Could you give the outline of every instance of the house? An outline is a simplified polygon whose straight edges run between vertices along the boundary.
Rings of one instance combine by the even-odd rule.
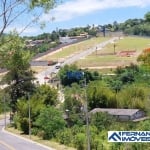
[[[92,110],[91,109],[90,114],[93,114],[99,112],[105,112],[113,116],[119,120],[122,121],[127,121],[132,120],[132,121],[145,117],[145,115],[144,111],[137,109],[120,109],[104,108],[96,108]]]

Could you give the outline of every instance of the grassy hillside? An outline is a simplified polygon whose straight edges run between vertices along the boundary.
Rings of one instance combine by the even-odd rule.
[[[80,59],[77,63],[78,66],[82,67],[86,67],[101,68],[109,67],[112,68],[117,66],[121,66],[128,65],[131,63],[137,63],[136,58],[137,60],[138,55],[141,53],[144,48],[150,47],[150,42],[149,38],[128,37],[124,37],[126,38],[121,39],[115,43],[116,45],[115,50],[115,54],[114,51],[114,43],[112,43],[108,45],[104,48],[100,50],[94,52],[94,53],[83,59]],[[124,56],[124,57],[119,55],[119,52],[124,51],[133,51],[134,49],[135,53],[132,56],[128,57],[129,56]]]

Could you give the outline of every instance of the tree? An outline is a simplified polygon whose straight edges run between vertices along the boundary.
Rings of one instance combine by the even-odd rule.
[[[65,122],[60,111],[53,107],[49,107],[42,109],[40,113],[40,114],[35,122],[35,124],[39,129],[39,131],[43,131],[44,133],[43,138],[45,139],[49,139],[55,137],[57,132],[64,129],[65,125]]]
[[[63,105],[64,111],[65,111],[68,118],[67,117],[68,125],[69,127],[74,125],[76,124],[81,125],[85,119],[84,120],[84,115],[82,110],[83,104],[83,90],[79,85],[74,83],[74,84],[71,85],[71,87],[66,87],[65,90],[65,100]]]
[[[31,119],[30,117],[31,121],[31,125],[33,128],[33,123],[36,119],[40,113],[40,112],[44,107],[45,109],[45,105],[38,99],[34,99],[36,98],[33,96],[31,97],[29,97],[31,98],[27,100],[27,98],[25,97],[20,98],[17,102],[16,104],[17,110],[17,112],[14,117],[14,126],[19,129],[20,129],[26,134],[28,134],[29,130],[29,100],[30,102],[30,107]]]
[[[70,65],[66,65],[62,68],[60,69],[59,74],[60,79],[62,84],[65,85],[70,85],[75,82],[78,82],[79,84],[79,80],[82,80],[77,78],[76,79],[75,73],[78,72],[79,72],[79,71],[78,67],[74,64]],[[68,74],[66,73],[70,73],[69,72],[73,75],[70,75],[70,77],[66,75]]]
[[[115,119],[116,118],[114,118],[107,113],[98,112],[94,114],[91,114],[90,119],[91,120],[90,123],[91,125],[95,125],[97,127],[98,131],[101,131],[108,128],[109,126],[110,128],[110,125],[114,123]]]
[[[23,28],[21,32],[22,32],[29,26],[34,22],[36,22],[39,18],[42,12],[40,13],[39,14],[40,9],[39,9],[38,13],[34,12],[34,8],[43,8],[46,13],[49,9],[50,9],[54,7],[54,5],[60,0],[3,0],[1,1],[0,10],[0,20],[1,24],[0,31],[0,37],[2,37],[2,36],[5,31],[11,24],[15,23],[15,21],[23,17],[24,14],[31,15],[33,14],[33,18],[35,19],[29,21]]]
[[[117,104],[115,100],[115,96],[113,92],[110,90],[106,84],[107,83],[100,82],[102,81],[97,82],[93,81],[94,82],[90,82],[90,84],[88,86],[87,91],[87,95],[88,105],[90,109],[91,110],[95,108],[100,108],[98,107],[104,108],[113,107],[113,108],[117,107]]]
[[[146,109],[145,107],[146,99],[147,101],[148,90],[145,85],[145,87],[143,87],[143,84],[132,84],[134,85],[129,85],[125,88],[120,91],[117,95],[118,105],[121,108],[132,108],[141,109],[145,110]]]
[[[21,38],[16,34],[12,34],[7,37],[8,41],[9,39],[13,39],[6,45],[2,45],[0,48],[0,67],[6,68],[8,72],[6,74],[3,79],[3,81],[4,83],[9,85],[7,88],[11,98],[12,105],[12,109],[15,113],[16,109],[16,107],[15,105],[17,101],[17,99],[25,95],[26,93],[31,92],[32,92],[34,88],[34,84],[32,82],[34,79],[32,70],[30,68],[30,62],[31,56],[29,52],[30,51],[24,51],[24,46]]]
[[[55,31],[54,30],[51,34],[51,40],[53,41],[57,41],[59,38],[59,34]]]
[[[51,87],[47,85],[42,85],[38,87],[37,88],[35,94],[33,95],[35,99],[40,100],[38,101],[43,101],[41,102],[47,106],[56,106],[58,103],[57,95],[57,91],[56,89]]]
[[[146,21],[146,22],[150,22],[150,12],[147,12],[144,17]]]

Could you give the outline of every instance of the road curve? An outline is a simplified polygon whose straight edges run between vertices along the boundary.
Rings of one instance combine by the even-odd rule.
[[[53,149],[48,147],[32,141],[18,136],[8,132],[4,130],[4,120],[0,120],[0,150],[55,150]]]
[[[104,42],[102,42],[98,44],[92,48],[90,48],[80,53],[76,54],[71,57],[68,58],[60,65],[63,66],[67,64],[71,64],[78,60],[79,59],[83,57],[85,57],[89,55],[95,51],[98,50],[100,50],[108,44],[113,42],[120,39],[118,38],[120,37],[115,37],[111,38],[111,39]],[[57,66],[55,65],[48,68],[48,69],[40,73],[36,74],[36,76],[35,76],[37,79],[39,83],[40,84],[44,84],[45,82],[44,78],[45,76],[49,76],[50,74],[54,72],[55,73],[57,73],[59,70],[55,68]]]

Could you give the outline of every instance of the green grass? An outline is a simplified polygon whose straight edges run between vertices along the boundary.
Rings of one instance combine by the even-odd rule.
[[[41,144],[45,145],[49,147],[51,147],[57,150],[76,150],[75,148],[64,146],[66,145],[62,145],[56,142],[51,140],[52,141],[48,140],[43,140],[39,137],[37,136],[31,135],[31,140],[32,140]],[[8,131],[15,134],[23,137],[29,139],[29,135],[22,134],[22,132],[13,128],[14,127],[9,126],[5,129]]]
[[[136,50],[136,54],[130,57],[122,57],[115,54],[114,53],[114,46],[112,43],[108,45],[104,48],[103,49],[96,52],[88,56],[84,59],[80,59],[77,63],[78,66],[87,68],[88,67],[98,67],[103,66],[105,69],[105,66],[121,66],[128,65],[131,63],[136,63],[136,60],[138,56],[142,51],[144,49],[148,47],[150,47],[150,40],[147,38],[129,37],[125,37],[125,38],[118,41],[117,40],[115,51],[117,53],[122,51],[135,50]]]
[[[71,55],[82,52],[82,51],[87,50],[87,49],[92,47],[99,43],[100,43],[109,39],[111,38],[105,37],[106,38],[102,37],[97,37],[99,38],[94,38],[78,43],[65,47],[60,51],[51,55],[47,55],[41,58],[43,59],[40,60],[58,60],[64,58],[64,59],[71,56]]]

